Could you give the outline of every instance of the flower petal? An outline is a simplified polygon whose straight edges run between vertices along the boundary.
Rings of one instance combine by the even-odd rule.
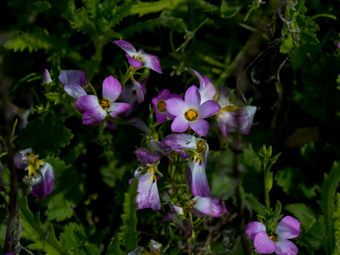
[[[137,68],[141,67],[143,64],[143,62],[137,59],[132,57],[128,54],[125,55],[129,63],[132,67]]]
[[[111,105],[108,110],[108,113],[114,118],[115,118],[120,114],[131,108],[131,106],[127,103],[118,102],[116,103],[111,104]]]
[[[169,134],[171,135],[167,135],[163,140],[163,143],[167,146],[171,147],[172,148],[194,149],[198,148],[197,147],[196,141],[196,137],[192,135],[186,134]]]
[[[249,134],[251,128],[253,123],[254,116],[256,111],[256,107],[254,106],[245,106],[240,112],[239,114],[240,130],[242,134]]]
[[[44,84],[48,84],[52,82],[52,80],[49,72],[48,69],[45,69],[43,75],[43,82]]]
[[[187,105],[182,99],[174,97],[175,98],[170,98],[165,101],[167,109],[167,111],[171,114],[175,116],[184,116],[184,113],[187,107]]]
[[[128,42],[124,40],[116,40],[114,41],[113,42],[113,43],[120,47],[120,48],[126,52],[126,53],[131,54],[136,52],[136,50],[134,46]]]
[[[85,71],[81,70],[61,70],[59,77],[60,82],[65,86],[72,85],[72,84],[81,86],[82,87],[88,84],[88,80],[87,80]]]
[[[225,138],[226,135],[227,137],[228,131],[227,127],[224,122],[223,119],[220,118],[220,116],[217,117],[217,122],[222,134]]]
[[[199,106],[201,102],[201,98],[200,93],[198,89],[195,85],[193,85],[187,89],[185,95],[185,103],[190,106],[195,106],[199,107]]]
[[[54,171],[52,167],[49,163],[44,163],[44,164],[40,170],[40,172],[41,176],[37,177],[38,179],[33,182],[36,182],[32,185],[32,189],[31,191],[32,195],[39,199],[44,200],[45,196],[51,193],[52,193],[53,188],[55,179],[55,175]]]
[[[265,225],[260,222],[255,221],[248,223],[248,224],[246,228],[246,232],[248,236],[249,239],[254,240],[256,234],[260,232],[266,232],[266,228]]]
[[[121,85],[117,79],[116,80],[113,76],[109,76],[103,80],[102,91],[103,98],[108,99],[109,99],[110,103],[112,103],[118,98],[121,93],[122,88]]]
[[[199,214],[208,215],[214,217],[219,217],[226,213],[227,211],[224,204],[217,198],[205,197],[197,196],[192,200],[195,201],[192,212],[198,216],[199,217],[203,216],[201,215]],[[200,213],[196,214],[196,209]]]
[[[298,249],[296,245],[292,242],[288,240],[283,240],[275,243],[276,247],[276,249],[275,251],[277,255],[297,255],[298,253]]]
[[[83,112],[89,111],[90,110],[94,108],[100,107],[98,100],[98,98],[94,95],[86,95],[78,98],[75,104],[78,111]]]
[[[254,243],[255,249],[257,253],[265,254],[269,254],[274,252],[276,249],[275,243],[270,239],[266,232],[259,232],[255,235],[254,239]]]
[[[157,56],[145,53],[144,55],[143,53],[144,66],[152,70],[161,74],[162,74],[162,72],[160,62]]]
[[[82,117],[82,123],[85,125],[92,125],[97,124],[103,121],[105,118],[107,114],[107,113],[102,107],[98,106],[98,107],[92,109],[85,112]]]
[[[70,96],[77,99],[82,96],[85,96],[87,94],[84,89],[80,86],[76,84],[71,84],[69,85],[64,85],[64,91]]]
[[[60,82],[64,85],[64,89],[67,94],[74,98],[78,98],[87,94],[86,93],[85,90],[81,87],[88,83],[85,72],[81,70],[62,70],[60,73],[59,78]]]
[[[222,107],[224,107],[230,104],[230,99],[229,101],[230,94],[230,90],[228,88],[222,87],[220,84],[219,89],[219,95],[218,104]]]
[[[173,121],[171,125],[171,130],[174,132],[183,132],[187,130],[188,128],[188,122],[184,119],[185,118],[181,116],[177,116]]]
[[[133,126],[145,133],[149,132],[149,128],[146,125],[141,119],[136,117],[137,118],[133,118],[127,121],[129,123]]]
[[[19,152],[15,153],[14,157],[14,161],[15,165],[18,169],[25,169],[23,168],[27,167],[27,154],[32,154],[33,152],[34,151],[30,148],[26,148],[28,149],[20,150]]]
[[[188,185],[190,188],[191,193],[195,196],[209,197],[210,195],[210,190],[205,170],[206,163],[201,160],[202,161],[193,160],[189,160],[187,167],[186,176],[186,181]]]
[[[220,111],[220,107],[215,101],[211,100],[209,100],[204,103],[200,105],[199,109],[200,113],[200,118],[204,119],[205,118],[209,117],[215,114]]]
[[[149,151],[144,148],[138,148],[136,151],[136,155],[138,160],[143,164],[153,164],[159,161],[161,156],[158,154],[153,153]]]
[[[166,122],[167,120],[168,122],[167,114],[168,116],[167,112],[163,113],[161,113],[157,111],[155,113],[157,122],[162,123]]]
[[[195,73],[195,74],[199,80],[200,85],[200,89],[199,89],[201,97],[201,104],[209,100],[213,100],[216,94],[216,89],[215,87],[209,79],[209,78],[205,76],[203,77],[195,70],[194,69],[190,69],[191,71]]]
[[[290,216],[285,216],[279,223],[276,228],[275,232],[276,232],[280,240],[290,239],[298,237],[300,233],[300,222],[296,219]]]
[[[144,100],[144,89],[142,85],[137,81],[134,81],[134,86],[136,90],[137,101],[139,104],[143,102]]]
[[[157,185],[157,181],[155,181],[152,185],[149,196],[149,199],[151,204],[151,208],[154,210],[160,210],[161,208],[161,206],[159,194]]]
[[[200,119],[199,120],[192,122],[189,123],[190,128],[195,131],[198,135],[203,136],[205,136],[208,132],[210,127],[209,123],[206,120]]]
[[[138,210],[147,208],[151,208],[154,210],[160,210],[160,202],[157,185],[157,181],[153,182],[153,176],[151,173],[147,173],[140,177],[139,176],[138,193],[136,199],[136,201],[138,205]]]

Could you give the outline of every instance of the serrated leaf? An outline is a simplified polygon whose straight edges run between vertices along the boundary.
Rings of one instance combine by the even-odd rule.
[[[333,254],[334,255],[340,254],[340,193],[337,193],[337,207],[335,213],[334,212],[335,222],[334,226],[335,232],[335,248]]]
[[[35,249],[42,250],[50,255],[62,255],[69,254],[60,244],[56,238],[55,233],[53,228],[47,228],[41,223],[40,219],[39,214],[33,215],[28,206],[27,198],[23,198],[21,205],[20,212],[20,218],[22,226],[22,235],[25,239],[33,241],[33,244],[29,245],[29,249]]]
[[[282,40],[280,47],[280,53],[287,54],[288,54],[292,51],[293,47],[293,40],[290,34]]]
[[[324,219],[325,231],[327,236],[326,243],[326,248],[327,254],[332,254],[334,250],[335,243],[334,215],[335,208],[336,190],[340,181],[340,167],[339,163],[335,162],[329,174],[330,175],[326,175],[322,186],[321,195],[322,200],[321,201],[321,207],[324,215]]]
[[[73,203],[65,199],[62,193],[59,193],[59,194],[52,196],[48,203],[48,210],[45,211],[45,215],[47,216],[48,220],[55,220],[59,222],[69,218],[72,217],[73,213],[73,208],[75,207]]]
[[[294,215],[301,223],[302,228],[307,232],[312,228],[316,221],[316,214],[313,209],[312,209],[304,204],[300,203],[296,203],[298,204],[289,204],[284,208],[288,211]]]
[[[122,255],[122,252],[120,248],[120,241],[118,235],[115,235],[111,240],[111,241],[108,247],[107,252],[106,254],[109,255]]]
[[[84,227],[76,223],[73,222],[66,225],[63,233],[61,233],[60,237],[62,245],[68,249],[72,254],[82,255],[93,254],[93,255],[100,254],[100,251],[97,245],[89,243],[89,239],[87,235],[86,234]]]
[[[137,219],[136,215],[137,209],[137,205],[136,201],[138,182],[138,178],[135,178],[130,185],[127,192],[124,196],[123,213],[121,216],[123,224],[121,227],[121,229],[123,244],[127,251],[131,251],[137,247],[138,241],[138,237],[139,233],[137,231]]]
[[[30,32],[21,32],[16,35],[13,39],[6,42],[5,47],[12,50],[17,51],[21,51],[28,50],[29,52],[36,51],[42,49],[49,50],[53,48],[54,42],[53,44],[54,38],[55,37],[50,36],[48,31],[46,29],[36,28]]]
[[[44,155],[52,155],[58,152],[59,149],[64,147],[68,145],[73,137],[71,130],[65,126],[63,122],[59,117],[49,116],[44,119],[36,119],[28,123],[27,127],[21,133],[16,142],[20,147],[22,149],[28,148],[32,148],[37,154]]]

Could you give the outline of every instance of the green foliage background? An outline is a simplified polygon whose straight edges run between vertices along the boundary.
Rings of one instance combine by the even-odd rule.
[[[187,254],[186,249],[180,246],[187,238],[175,227],[162,223],[162,214],[148,210],[136,211],[137,181],[127,184],[138,164],[134,152],[141,144],[142,133],[131,126],[119,126],[115,132],[100,126],[82,126],[80,113],[75,110],[72,99],[65,94],[57,78],[60,70],[73,69],[85,70],[89,80],[100,92],[102,80],[111,74],[121,80],[127,65],[122,51],[110,42],[117,39],[124,39],[160,58],[163,74],[151,73],[147,83],[148,94],[145,101],[134,114],[152,125],[153,117],[149,110],[151,98],[164,88],[180,94],[189,86],[198,82],[187,68],[193,68],[210,78],[214,84],[228,87],[234,91],[238,100],[257,106],[255,123],[249,136],[243,136],[244,150],[240,160],[242,167],[242,196],[246,200],[247,220],[256,220],[256,213],[262,214],[264,204],[262,166],[258,153],[263,144],[272,145],[275,152],[282,154],[273,168],[275,182],[270,198],[282,201],[285,214],[293,215],[301,221],[301,235],[295,242],[299,248],[299,254],[340,254],[339,168],[340,152],[339,136],[340,122],[339,78],[340,72],[339,26],[340,2],[313,0],[285,1],[173,0],[142,1],[136,0],[46,0],[39,1],[2,0],[1,8],[0,31],[0,55],[2,72],[11,79],[10,99],[15,106],[13,112],[19,120],[14,141],[16,151],[30,147],[55,168],[56,181],[53,193],[43,201],[37,201],[31,196],[20,202],[20,217],[22,226],[21,245],[39,254],[126,254],[138,245],[147,247],[151,237],[163,244],[164,254]],[[232,221],[232,215],[237,214],[232,169],[232,153],[228,143],[232,139],[232,135],[224,141],[219,138],[217,129],[213,129],[208,137],[210,149],[207,172],[213,195],[225,199],[229,213],[222,229],[208,246],[205,254],[243,254],[237,231],[238,221]],[[6,156],[0,155],[1,164],[0,219],[0,250],[4,243],[7,213],[9,173],[6,167]],[[41,85],[42,73],[45,68],[51,70],[53,83],[49,88]],[[196,245],[204,248],[208,231],[200,228]],[[3,117],[0,131],[4,133]],[[20,190],[25,194],[25,186],[21,185]],[[1,153],[7,150],[1,143]],[[215,223],[207,221],[205,227]],[[25,175],[21,171],[19,180]]]

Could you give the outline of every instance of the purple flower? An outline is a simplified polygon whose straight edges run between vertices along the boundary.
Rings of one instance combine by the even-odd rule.
[[[219,87],[220,94],[218,102],[220,106],[220,111],[216,115],[216,119],[223,136],[227,136],[228,132],[234,132],[238,130],[243,134],[249,134],[253,121],[256,110],[256,106],[251,106],[239,107],[230,103],[229,98],[229,90],[225,88]]]
[[[79,97],[76,102],[76,106],[79,111],[83,112],[83,124],[90,125],[97,124],[103,121],[108,114],[115,118],[120,114],[124,112],[131,107],[129,104],[120,102],[118,103],[115,102],[119,96],[121,92],[121,86],[118,80],[112,76],[106,77],[103,82],[102,89],[103,98],[100,100],[94,95],[86,95]]]
[[[209,100],[213,100],[216,94],[216,89],[215,87],[207,76],[202,77],[196,70],[192,69],[189,69],[196,75],[199,80],[200,85],[200,89],[199,89],[201,97],[201,104]]]
[[[136,197],[137,208],[138,210],[148,208],[150,208],[154,210],[160,210],[161,208],[160,200],[157,185],[157,178],[155,175],[156,166],[154,165],[148,168],[146,173],[145,174],[140,176],[138,180],[139,182],[137,191],[138,193]],[[135,177],[141,174],[138,171],[137,175],[135,172]]]
[[[55,179],[55,174],[53,169],[50,164],[38,159],[38,155],[33,153],[32,149],[29,148],[18,152],[15,154],[14,161],[17,168],[22,169],[27,168],[28,172],[28,176],[24,178],[26,178],[31,187],[31,192],[33,196],[42,200],[49,194],[52,193],[53,188]]]
[[[72,97],[77,99],[82,96],[86,95],[86,91],[82,87],[89,83],[88,82],[85,72],[81,70],[63,70],[60,72],[59,79],[62,84],[63,84],[65,92]]]
[[[193,85],[186,90],[185,96],[185,100],[178,98],[171,98],[166,100],[167,109],[170,114],[176,116],[172,123],[171,128],[173,132],[182,132],[186,131],[189,127],[194,130],[197,134],[201,136],[205,136],[208,132],[210,127],[208,122],[203,119],[211,116],[218,112],[220,108],[218,104],[214,100],[209,100],[201,104],[201,96],[199,91],[197,87]]]
[[[30,182],[32,190],[31,191],[32,195],[39,199],[44,200],[45,196],[51,194],[53,189],[55,178],[55,174],[53,169],[51,165],[50,164],[45,162],[43,166],[41,167],[40,172],[38,175],[30,179],[29,183]]]
[[[338,48],[340,48],[340,40],[337,45]]]
[[[275,233],[267,234],[265,225],[260,222],[250,222],[247,226],[246,232],[249,238],[254,241],[255,249],[257,253],[265,254],[269,254],[274,252],[279,255],[295,255],[298,253],[298,249],[294,243],[288,240],[298,237],[300,233],[300,222],[296,219],[290,216],[285,216],[278,224],[275,229]]]
[[[167,110],[166,104],[165,101],[166,100],[170,98],[180,98],[182,97],[176,94],[171,94],[169,90],[165,89],[163,89],[156,97],[152,99],[153,108],[154,108],[156,115],[156,120],[160,123],[165,122],[169,119],[174,119],[174,115],[170,114]]]
[[[183,152],[182,149],[190,150],[192,155],[188,162],[186,174],[186,181],[190,189],[191,193],[195,196],[210,197],[210,190],[205,170],[206,166],[207,158],[209,150],[209,147],[205,140],[191,135],[185,134],[172,134],[165,137],[163,141],[164,145],[168,146],[168,150],[174,150],[183,154],[183,153],[187,156],[186,152]]]
[[[116,40],[112,42],[122,49],[127,53],[126,56],[130,65],[135,68],[138,68],[145,67],[155,71],[161,74],[162,72],[160,64],[158,57],[150,54],[145,53],[141,48],[137,53],[137,51],[134,46],[129,43],[129,42],[122,40]]]
[[[208,144],[202,139],[197,139],[197,148],[193,156],[189,159],[186,172],[186,181],[190,189],[191,193],[195,196],[210,197],[210,190],[207,178],[205,168],[206,170],[206,165],[209,148]]]
[[[145,165],[148,164],[153,164],[159,161],[161,157],[161,155],[153,153],[144,148],[138,148],[136,151],[136,155],[138,159],[141,163]]]
[[[52,80],[49,72],[48,69],[45,69],[43,75],[43,82],[44,84],[48,84],[52,82]]]
[[[193,203],[191,212],[198,217],[203,217],[206,215],[213,217],[219,217],[226,213],[228,211],[227,210],[224,204],[221,200],[217,198],[207,197],[196,196],[188,203]]]

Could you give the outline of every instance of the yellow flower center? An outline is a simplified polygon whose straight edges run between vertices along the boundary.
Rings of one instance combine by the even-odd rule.
[[[153,181],[156,181],[157,179],[157,177],[155,175],[157,168],[156,170],[156,165],[151,165],[153,166],[148,167],[147,171],[145,172],[150,173],[153,175]]]
[[[269,235],[269,237],[272,241],[277,242],[278,242],[278,236],[275,234],[271,235]]]
[[[239,110],[239,107],[233,104],[230,104],[226,106],[220,109],[220,110],[216,115],[217,118],[219,114],[224,111],[231,112],[235,112]]]
[[[110,105],[110,101],[107,99],[104,98],[100,101],[98,100],[101,107],[106,111],[109,109]]]
[[[194,200],[190,201],[186,204],[186,209],[190,209],[193,208],[193,207],[196,203],[196,201]]]
[[[43,167],[44,162],[43,161],[38,159],[38,156],[40,155],[35,155],[30,153],[26,155],[28,168],[28,175],[29,177],[36,176],[37,174],[37,172],[42,165]]]
[[[165,112],[166,110],[166,105],[164,101],[165,100],[160,100],[157,104],[157,110],[160,112]]]
[[[198,115],[197,111],[193,110],[194,109],[189,109],[189,110],[185,112],[184,117],[185,115],[186,120],[190,121],[194,121],[198,119]]]
[[[205,142],[201,140],[197,140],[197,151],[198,153],[202,153],[202,154],[206,152],[207,148],[206,144]]]

